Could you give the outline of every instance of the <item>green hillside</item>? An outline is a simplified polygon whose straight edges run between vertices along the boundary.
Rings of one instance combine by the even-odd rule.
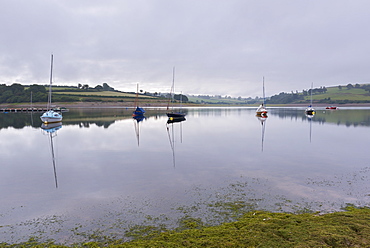
[[[339,104],[352,103],[370,103],[370,84],[360,85],[356,84],[356,86],[349,84],[346,86],[342,86],[324,87],[316,88],[312,89],[312,97],[313,103]],[[285,93],[283,92],[277,95],[271,96],[267,101],[267,103],[274,104],[284,104],[305,103],[309,103],[311,96],[311,89],[302,92],[290,93]]]
[[[328,99],[335,101],[349,100],[352,101],[370,101],[370,96],[369,92],[362,88],[353,88],[349,89],[345,88],[340,89],[337,87],[328,87],[326,93],[324,94],[313,95],[313,100],[318,101]],[[308,96],[306,96],[306,100],[308,100],[311,98]]]
[[[106,84],[102,86],[93,88],[84,87],[53,86],[53,102],[125,102],[132,104],[136,98],[136,93],[118,91]],[[322,87],[312,89],[312,93],[313,103],[337,104],[354,103],[370,103],[370,84],[361,85],[357,84],[354,86],[350,84],[346,86]],[[24,103],[28,103],[32,100],[33,103],[42,103],[47,102],[48,96],[48,86],[40,85],[35,85],[25,86],[18,84],[13,84],[9,86],[2,84],[0,87],[0,104]],[[198,104],[241,105],[253,105],[260,104],[263,99],[258,97],[254,98],[249,97],[245,98],[240,97],[236,98],[228,96],[211,96],[207,95],[189,96],[174,95],[177,102]],[[283,93],[267,97],[266,104],[306,104],[310,102],[311,89],[300,92]],[[144,92],[138,95],[139,101],[143,104],[161,104],[159,105],[167,104],[168,98],[164,95],[161,96],[155,93]]]

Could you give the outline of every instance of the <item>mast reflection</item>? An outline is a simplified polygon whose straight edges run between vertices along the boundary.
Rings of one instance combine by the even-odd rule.
[[[49,138],[51,150],[52,162],[54,174],[55,184],[56,188],[58,188],[57,174],[56,169],[56,162],[54,149],[53,138],[57,136],[57,131],[62,128],[62,122],[58,122],[56,123],[52,123],[48,124],[44,123],[41,125],[41,130],[42,128],[43,132],[44,135],[48,135],[50,139]]]
[[[133,116],[134,124],[135,131],[137,139],[137,143],[139,147],[139,143],[140,127],[140,122],[142,122],[145,118],[145,116],[143,115],[135,115],[137,116]]]
[[[257,116],[257,118],[260,122],[262,127],[261,138],[261,150],[263,153],[264,147],[264,141],[265,129],[266,123],[265,123],[267,119],[267,115],[263,116]]]
[[[174,123],[179,123],[180,127],[180,141],[182,144],[182,122],[186,120],[186,118],[184,117],[171,117],[167,119],[166,127],[170,144],[172,152],[173,164],[174,168],[176,167],[175,150],[175,138]]]
[[[311,144],[312,138],[312,121],[314,120],[312,120],[315,114],[313,113],[311,114],[305,114],[310,124],[309,139]]]

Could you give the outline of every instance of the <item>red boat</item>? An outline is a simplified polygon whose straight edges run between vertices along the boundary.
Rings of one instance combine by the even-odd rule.
[[[333,109],[334,110],[338,108],[335,106],[329,106],[325,108],[328,109]]]

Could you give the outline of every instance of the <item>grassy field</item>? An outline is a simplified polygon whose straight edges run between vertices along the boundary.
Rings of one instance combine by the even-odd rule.
[[[206,103],[213,104],[244,104],[247,102],[244,100],[240,100],[233,98],[228,99],[227,97],[226,99],[224,98],[220,99],[215,97],[211,97],[210,99],[204,99],[197,97],[188,97],[189,101],[194,103],[198,103],[200,104],[204,102]]]
[[[327,92],[324,94],[312,95],[313,101],[317,101],[325,99],[328,99],[336,101],[340,100],[359,101],[370,101],[370,96],[369,92],[365,91],[364,89],[358,88],[346,89],[348,88],[344,87],[341,90],[337,87],[331,87],[327,88]],[[310,99],[310,96],[306,96],[305,99],[308,100]]]
[[[132,93],[128,93],[111,91],[107,91],[91,92],[82,92],[84,91],[78,92],[71,92],[65,91],[67,92],[53,92],[53,94],[65,95],[69,95],[76,96],[76,95],[81,96],[85,96],[104,97],[113,97],[132,98],[136,98],[136,94]],[[156,97],[149,96],[143,95],[139,95],[139,98],[152,99],[156,99]]]
[[[73,101],[90,102],[110,102],[114,101],[123,102],[133,102],[136,97],[136,93],[131,93],[115,91],[100,91],[88,90],[88,91],[75,88],[63,87],[57,87],[53,88],[53,95],[59,96],[59,102],[69,102]],[[361,88],[354,88],[349,89],[344,85],[340,90],[337,85],[334,87],[327,87],[326,93],[322,94],[316,94],[312,95],[314,103],[338,104],[349,103],[370,103],[370,93]],[[248,99],[226,98],[221,98],[210,96],[208,99],[200,97],[187,96],[189,100],[189,103],[197,104],[226,105],[256,105],[260,104],[262,100],[257,100],[249,98]],[[157,102],[163,102],[168,101],[163,97],[158,97],[139,94],[139,102],[150,104]],[[310,100],[310,96],[308,95],[303,99],[282,103],[287,103],[291,104],[298,103],[308,103]],[[267,99],[267,104],[269,104],[268,97]]]

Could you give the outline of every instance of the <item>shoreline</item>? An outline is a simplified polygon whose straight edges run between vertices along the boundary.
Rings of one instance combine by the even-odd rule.
[[[70,108],[135,108],[135,102],[72,102],[55,102],[54,106]],[[258,107],[259,104],[201,104],[194,104],[190,103],[188,104],[182,104],[182,107],[186,108],[187,107]],[[0,104],[0,109],[9,108],[31,108],[30,104],[20,103],[11,103],[9,104],[5,103]],[[339,108],[342,107],[370,107],[370,103],[347,103],[345,104],[340,104],[334,105]],[[307,104],[271,104],[266,107],[307,107]],[[157,108],[167,107],[167,103],[154,103],[149,102],[145,103],[141,103],[141,107],[159,107]],[[36,103],[31,105],[36,108],[45,108],[47,103]],[[332,106],[329,104],[324,104],[315,104],[314,107],[321,107]],[[175,104],[175,107],[180,107],[180,104]]]

